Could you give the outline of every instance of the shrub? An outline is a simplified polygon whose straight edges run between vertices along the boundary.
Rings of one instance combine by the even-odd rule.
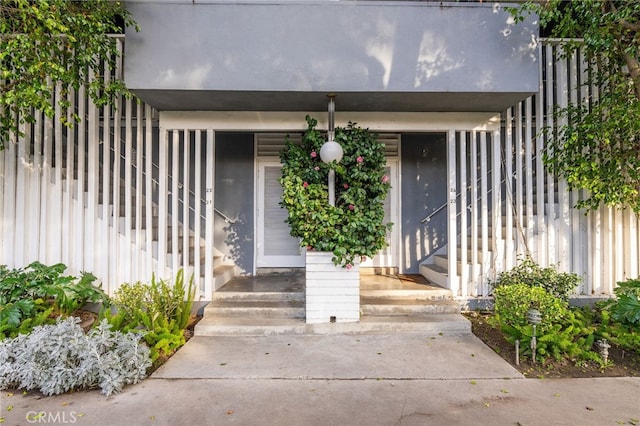
[[[186,288],[182,268],[177,274],[173,285],[164,280],[157,280],[154,275],[149,284],[139,282],[122,284],[114,294],[112,307],[116,310],[106,309],[100,314],[116,329],[123,331],[138,330],[142,332],[145,342],[149,345],[151,352],[151,359],[155,362],[161,357],[165,357],[171,354],[185,343],[184,330],[188,325],[195,292],[192,275]]]
[[[80,278],[62,275],[67,267],[60,263],[49,266],[34,261],[25,268],[9,269],[4,265],[0,266],[0,339],[8,337],[14,337],[19,333],[27,333],[35,326],[54,321],[55,316],[68,316],[83,306],[86,302],[106,302],[109,298],[101,289],[93,284],[97,277],[89,273],[82,273]]]
[[[626,281],[616,283],[619,285],[614,289],[617,299],[611,301],[609,307],[611,314],[611,318],[615,321],[637,328],[640,326],[640,279],[630,279]]]
[[[602,337],[625,349],[634,351],[640,354],[640,279],[630,279],[623,282],[617,282],[618,286],[614,289],[617,298],[598,303],[595,307],[600,316]]]
[[[527,313],[532,307],[540,311],[542,318],[542,322],[536,328],[542,333],[548,330],[555,324],[560,323],[562,319],[566,314],[568,307],[568,303],[557,298],[541,287],[534,287],[524,284],[515,284],[511,285],[498,287],[494,291],[496,317],[501,325],[525,327],[528,326]]]
[[[551,267],[543,268],[533,261],[529,256],[520,261],[518,265],[511,270],[500,273],[496,281],[489,284],[495,289],[504,286],[508,286],[518,284],[524,284],[531,287],[541,287],[554,296],[566,301],[580,283],[581,279],[577,274],[571,273],[562,273]]]
[[[325,164],[320,158],[320,150],[326,139],[315,127],[318,121],[306,116],[308,127],[299,145],[288,139],[280,157],[283,164],[280,182],[283,192],[281,206],[288,210],[287,222],[292,236],[300,239],[302,246],[315,250],[332,252],[335,265],[350,266],[362,256],[373,257],[387,245],[386,235],[392,224],[385,224],[383,202],[389,190],[389,177],[385,175],[385,146],[374,134],[350,122],[346,128],[335,128],[335,141],[341,145],[344,155],[340,163]],[[335,170],[335,207],[328,203],[328,174],[330,169]]]
[[[491,321],[500,328],[509,342],[520,341],[523,354],[531,354],[530,344],[533,336],[533,326],[528,322],[527,313],[529,309],[534,308],[541,312],[541,323],[536,326],[537,346],[537,354],[542,358],[549,356],[559,358],[566,356],[599,361],[598,355],[591,351],[595,336],[595,325],[586,312],[570,310],[568,303],[556,297],[541,287],[534,287],[524,284],[515,284],[496,288],[494,293],[495,299],[495,314]]]
[[[86,335],[78,324],[79,319],[75,318],[58,319],[56,324],[35,327],[30,334],[17,337],[0,342],[0,389],[14,388],[36,389],[47,395],[58,394],[72,390],[100,387],[103,394],[108,395],[121,390],[124,385],[140,382],[146,375],[146,371],[151,364],[148,348],[140,343],[141,335],[136,333],[123,333],[110,330],[110,325],[104,320]]]

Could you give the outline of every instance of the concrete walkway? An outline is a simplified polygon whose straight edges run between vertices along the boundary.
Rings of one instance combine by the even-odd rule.
[[[616,378],[553,380],[526,379],[473,335],[428,336],[415,333],[395,334],[327,335],[288,335],[253,337],[194,337],[162,367],[142,383],[126,387],[122,393],[107,398],[95,390],[42,398],[33,392],[28,394],[3,392],[0,406],[5,425],[25,425],[34,423],[100,425],[478,425],[603,425],[636,424],[640,418],[640,378]],[[39,420],[32,419],[36,412],[45,412]]]

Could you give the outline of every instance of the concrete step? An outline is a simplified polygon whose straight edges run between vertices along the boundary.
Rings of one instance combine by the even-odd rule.
[[[235,291],[218,291],[213,293],[212,301],[237,301],[241,302],[244,301],[297,301],[302,302],[305,300],[305,296],[303,292],[257,292]]]
[[[196,324],[194,331],[194,335],[199,336],[222,336],[226,335],[263,336],[286,334],[304,334],[305,325],[304,318],[256,318],[255,316],[243,317],[214,317],[205,315],[201,321]]]
[[[448,256],[444,255],[435,255],[434,258],[435,264],[446,271],[448,271]],[[468,274],[471,267],[471,258],[467,258],[467,262],[464,266],[459,258],[458,258],[456,262],[456,274],[461,275],[464,267],[466,269]],[[480,264],[480,261],[477,263]]]
[[[296,301],[252,301],[242,300],[238,301],[228,300],[218,300],[206,306],[204,310],[204,316],[219,317],[246,317],[269,318],[305,318],[305,313],[304,302]]]
[[[222,264],[214,268],[214,291],[219,289],[232,279],[234,277],[238,275],[238,270],[237,266],[233,265]]]
[[[435,264],[421,264],[419,268],[421,275],[431,282],[435,284],[443,287],[447,285],[448,271],[447,269]]]
[[[370,316],[364,315],[359,322],[347,323],[308,324],[302,319],[257,318],[253,317],[235,318],[224,317],[212,318],[204,318],[195,326],[195,336],[204,336],[238,335],[251,336],[262,336],[288,334],[303,334],[318,335],[341,334],[401,333],[419,333],[426,336],[434,336],[442,334],[462,335],[471,333],[471,324],[463,315],[459,314],[428,314],[417,316],[401,316],[397,315],[385,316]]]
[[[365,298],[389,300],[404,300],[408,299],[425,301],[430,300],[452,299],[452,295],[451,291],[445,288],[434,286],[424,286],[428,289],[423,290],[421,289],[362,289],[361,287],[360,294],[361,298]]]
[[[429,300],[403,299],[399,300],[368,298],[361,298],[361,314],[364,316],[389,316],[394,315],[405,316],[409,316],[429,314],[451,314],[460,313],[460,307],[458,303],[452,300]]]

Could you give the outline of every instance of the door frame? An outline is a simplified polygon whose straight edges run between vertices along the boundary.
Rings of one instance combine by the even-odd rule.
[[[282,167],[281,163],[277,160],[273,158],[256,158],[255,165],[255,202],[254,206],[255,214],[255,250],[254,273],[256,268],[301,268],[305,267],[306,250],[299,246],[299,256],[286,256],[284,255],[270,256],[264,253],[265,232],[263,207],[265,200],[265,188],[264,169],[267,167]]]
[[[389,254],[385,256],[385,259],[380,259],[379,254],[373,259],[368,258],[366,261],[361,263],[360,266],[366,268],[399,268],[401,265],[401,254],[400,245],[402,233],[401,232],[401,218],[400,214],[401,202],[400,196],[401,192],[400,170],[401,164],[399,155],[396,157],[387,157],[385,166],[390,168],[390,176],[391,187],[387,195],[390,202],[390,213],[389,221],[393,223],[391,234],[389,240]]]

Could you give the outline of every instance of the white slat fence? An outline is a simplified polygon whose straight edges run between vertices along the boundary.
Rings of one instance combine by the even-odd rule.
[[[88,97],[83,86],[66,94],[71,106],[69,114],[76,112],[83,120],[72,128],[62,127],[59,106],[53,119],[37,111],[33,112],[33,122],[21,126],[22,137],[12,133],[4,151],[0,152],[0,263],[12,268],[23,267],[36,260],[48,264],[62,262],[68,266],[66,273],[75,274],[85,271],[95,273],[105,288],[111,294],[122,282],[149,281],[152,276],[168,279],[174,276],[179,268],[184,268],[186,277],[193,273],[198,287],[198,298],[209,299],[214,286],[213,276],[214,256],[212,213],[213,209],[213,132],[182,130],[172,130],[160,136],[156,111],[135,99],[116,98],[114,106],[97,107]],[[120,61],[114,71],[105,66],[104,81],[122,77]],[[53,101],[56,105],[63,95],[60,86],[55,86]],[[118,38],[118,49],[122,53],[124,39]],[[202,176],[203,166],[207,172]]]
[[[122,282],[149,281],[153,273],[160,278],[171,278],[182,267],[198,281],[199,297],[208,300],[217,286],[213,269],[219,261],[213,240],[214,224],[215,129],[159,128],[156,110],[134,99],[116,99],[117,107],[96,107],[82,87],[67,94],[73,110],[84,119],[70,130],[60,125],[59,115],[52,119],[34,110],[32,123],[21,126],[24,136],[12,135],[0,157],[0,264],[20,268],[33,261],[66,263],[70,274],[88,271],[98,276],[106,290],[112,293]],[[563,58],[558,42],[550,40],[540,45],[540,92],[502,113],[502,130],[464,129],[449,132],[449,230],[448,264],[448,282],[457,297],[483,298],[490,294],[489,282],[500,272],[518,263],[519,256],[530,255],[542,266],[557,265],[560,270],[578,273],[585,279],[580,293],[587,295],[611,294],[617,281],[638,277],[640,256],[640,228],[636,214],[604,207],[586,215],[572,208],[582,194],[565,190],[567,185],[550,174],[542,165],[542,152],[546,141],[541,129],[561,125],[551,113],[555,105],[587,101],[597,94],[597,88],[581,86],[587,72],[587,60],[580,54]],[[116,70],[108,70],[101,78],[121,77],[121,63]],[[57,86],[52,103],[63,95]]]
[[[449,284],[455,295],[462,298],[487,296],[490,290],[487,284],[501,272],[517,264],[519,258],[528,255],[543,267],[555,265],[560,271],[578,273],[584,281],[578,293],[587,296],[611,295],[617,282],[638,277],[640,258],[640,233],[637,216],[633,212],[604,207],[588,214],[573,208],[581,195],[581,191],[568,191],[566,182],[557,179],[543,166],[542,157],[546,139],[542,128],[549,127],[554,131],[565,122],[553,114],[554,108],[567,106],[571,102],[588,102],[590,96],[597,97],[597,88],[584,86],[588,63],[581,53],[568,56],[563,54],[560,40],[546,40],[540,47],[540,91],[502,114],[502,132],[456,132],[455,148],[450,147],[449,171],[457,175],[458,195],[450,197],[449,210],[454,211],[460,234],[449,234],[449,241],[458,241],[448,246]],[[465,203],[462,194],[468,197]]]

